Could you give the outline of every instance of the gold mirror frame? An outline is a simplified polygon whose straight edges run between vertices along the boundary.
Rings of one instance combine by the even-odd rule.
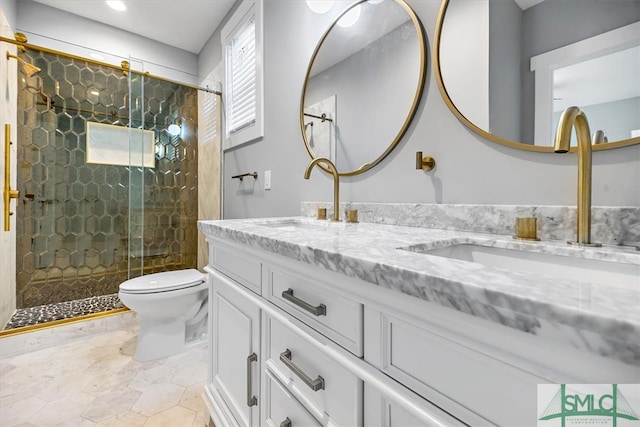
[[[403,8],[410,18],[415,28],[420,50],[419,79],[413,101],[405,119],[398,133],[385,150],[374,160],[361,166],[353,171],[343,172],[338,171],[338,176],[352,176],[360,174],[374,167],[387,157],[392,150],[396,147],[406,133],[416,113],[424,88],[426,77],[426,67],[427,57],[425,32],[421,22],[411,7],[403,0],[386,0],[393,1]],[[311,148],[305,131],[304,118],[304,102],[307,91],[308,84],[314,62],[325,40],[341,18],[356,6],[368,0],[361,0],[354,3],[335,18],[335,19],[320,39],[314,50],[305,75],[300,104],[300,128],[306,150],[312,160],[316,157]],[[318,165],[325,173],[330,173],[329,169],[319,163]]]
[[[464,116],[458,109],[450,97],[444,83],[440,65],[440,48],[443,24],[446,13],[450,0],[442,0],[436,24],[433,53],[433,64],[434,72],[439,90],[446,105],[457,118],[467,127],[480,136],[491,141],[514,148],[527,151],[555,153],[553,146],[539,146],[506,139],[490,133],[476,125]],[[640,144],[640,137],[636,137],[603,144],[597,144],[592,146],[592,151],[598,151],[611,149]],[[570,151],[572,152],[576,151],[577,147],[572,147]]]

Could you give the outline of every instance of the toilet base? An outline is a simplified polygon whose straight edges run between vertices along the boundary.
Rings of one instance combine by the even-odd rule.
[[[140,328],[134,358],[139,361],[148,361],[171,356],[177,354],[206,341],[207,340],[195,340],[187,342],[185,338],[185,325],[184,321],[177,322],[159,318],[143,318],[139,315]]]
[[[184,351],[189,348],[192,341],[200,339],[207,332],[208,304],[208,284],[206,276],[192,269],[183,271],[179,270],[152,274],[128,280],[120,285],[119,297],[124,305],[136,312],[140,327],[134,358],[140,361],[145,361],[168,357]]]

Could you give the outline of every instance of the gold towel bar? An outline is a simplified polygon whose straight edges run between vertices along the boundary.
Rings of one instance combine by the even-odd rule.
[[[10,135],[11,129],[11,124],[5,124],[5,145],[4,168],[4,189],[3,193],[4,203],[4,231],[10,231],[10,216],[14,214],[10,209],[10,199],[19,197],[19,191],[10,189],[10,151],[11,139]]]

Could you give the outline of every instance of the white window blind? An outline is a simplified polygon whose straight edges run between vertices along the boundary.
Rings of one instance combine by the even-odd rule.
[[[227,46],[228,83],[227,88],[228,93],[227,128],[228,133],[231,134],[255,123],[256,119],[256,34],[255,15],[252,15],[240,28],[234,35]]]
[[[199,121],[201,128],[199,131],[199,136],[204,139],[204,144],[215,140],[218,136],[219,119],[218,102],[218,95],[211,93],[200,93],[200,100],[201,98],[199,116],[204,119]]]
[[[224,137],[221,149],[226,150],[248,143],[256,141],[264,137],[263,114],[264,109],[263,78],[263,0],[243,0],[229,20],[221,30],[221,36],[224,64],[224,87],[222,100],[224,109]]]

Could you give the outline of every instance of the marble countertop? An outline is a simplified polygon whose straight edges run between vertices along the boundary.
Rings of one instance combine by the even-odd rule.
[[[640,252],[630,247],[615,247],[589,248],[569,245],[563,241],[534,242],[515,240],[511,236],[366,223],[335,223],[303,217],[200,221],[199,228],[206,235],[230,240],[353,277],[528,333],[568,342],[574,347],[586,350],[634,365],[640,364]],[[589,260],[605,260],[619,262],[634,271],[638,280],[626,285],[608,281],[604,284],[558,277],[548,273],[544,267],[527,271],[486,266],[482,264],[425,254],[424,251],[455,244],[469,244],[567,256]]]

